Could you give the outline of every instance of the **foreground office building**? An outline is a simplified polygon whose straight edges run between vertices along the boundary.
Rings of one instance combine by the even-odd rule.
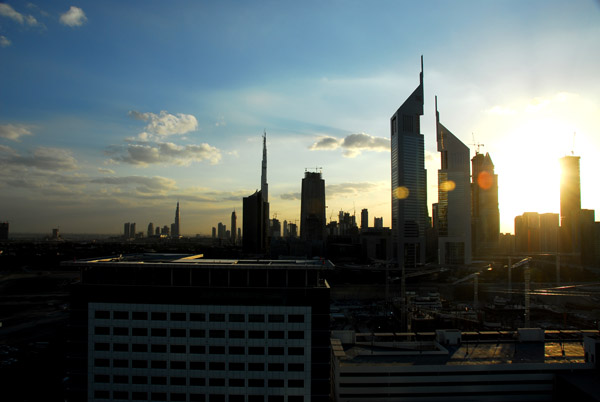
[[[305,176],[302,180],[301,205],[301,219],[300,234],[302,239],[306,241],[320,241],[324,240],[326,219],[325,218],[325,182],[322,178],[321,172],[310,172],[306,171]]]
[[[414,267],[418,264],[425,264],[426,239],[425,234],[428,226],[426,182],[426,173],[424,155],[424,135],[420,133],[420,118],[423,114],[423,59],[421,58],[420,84],[391,118],[391,158],[392,196],[392,232],[394,248],[393,255],[401,267]]]
[[[471,210],[472,216],[472,231],[471,235],[472,241],[473,255],[480,256],[492,255],[497,249],[500,230],[499,215],[498,192],[498,176],[494,171],[494,165],[489,153],[483,154],[476,152],[476,155],[471,159],[472,167],[471,198],[472,206]]]
[[[79,261],[67,264],[81,268],[81,283],[72,288],[72,317],[69,358],[71,368],[70,400],[208,401],[282,401],[327,401],[330,394],[329,287],[321,277],[322,271],[332,267],[327,261],[248,261],[220,260],[204,261],[193,256],[146,255],[136,257]]]

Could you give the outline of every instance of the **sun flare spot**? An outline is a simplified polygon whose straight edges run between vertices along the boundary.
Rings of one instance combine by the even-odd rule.
[[[488,190],[492,187],[493,183],[493,179],[492,175],[488,172],[487,171],[483,171],[481,172],[480,172],[477,178],[477,183],[480,188],[484,190]]]
[[[394,195],[396,199],[404,199],[408,198],[410,192],[408,188],[407,187],[399,186],[401,187],[397,187],[394,191]]]
[[[454,181],[450,180],[446,181],[445,181],[440,184],[440,189],[443,191],[448,191],[446,192],[453,191],[456,187],[456,185]]]

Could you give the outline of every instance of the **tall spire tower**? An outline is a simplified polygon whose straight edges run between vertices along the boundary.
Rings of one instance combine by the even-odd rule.
[[[267,158],[266,135],[266,129],[263,135],[263,154],[262,159],[261,182],[261,189],[263,200],[264,202],[268,202],[268,194],[267,171]]]
[[[181,235],[180,230],[180,211],[179,200],[177,203],[174,224],[174,229],[172,232],[172,236],[174,237],[178,237]]]

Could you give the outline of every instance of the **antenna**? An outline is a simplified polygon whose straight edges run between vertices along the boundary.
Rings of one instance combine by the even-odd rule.
[[[572,157],[574,155],[575,141],[576,136],[576,132],[574,132],[573,135],[573,142],[571,152]]]

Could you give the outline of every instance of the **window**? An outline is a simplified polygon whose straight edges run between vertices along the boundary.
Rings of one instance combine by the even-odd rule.
[[[170,315],[170,319],[173,321],[186,321],[186,313],[171,313]]]
[[[110,376],[108,375],[100,375],[98,374],[94,376],[94,382],[99,383],[109,383],[110,381]]]
[[[205,395],[203,394],[190,393],[190,402],[205,402]],[[231,399],[230,400],[231,402]]]
[[[225,385],[225,379],[223,378],[210,378],[209,381],[209,386],[217,386],[224,387]]]
[[[108,343],[95,343],[94,346],[94,350],[97,351],[109,351],[110,349],[110,344]]]
[[[284,380],[282,379],[272,379],[268,380],[268,387],[271,388],[283,388],[284,386]]]
[[[304,355],[304,348],[300,347],[289,347],[288,350],[288,355],[294,355],[299,356]]]
[[[264,355],[264,347],[249,347],[248,350],[248,354],[251,355]]]
[[[201,322],[205,321],[205,314],[203,313],[190,313],[190,321],[197,321],[195,322],[201,321]]]
[[[147,400],[147,393],[145,392],[132,392],[132,400]]]
[[[98,359],[98,358],[94,360],[94,366],[97,367],[109,367],[110,365],[110,360],[108,359]]]
[[[205,368],[205,362],[190,362],[190,370],[204,370]]]
[[[229,333],[229,338],[234,339],[241,339],[245,338],[245,331],[243,330],[230,330]]]
[[[128,360],[122,359],[114,359],[113,362],[113,367],[118,368],[128,368]]]
[[[300,372],[304,371],[304,364],[300,363],[292,363],[288,364],[288,371],[296,372]]]
[[[186,377],[170,377],[170,385],[180,385],[184,386],[187,385],[186,382]]]
[[[269,347],[268,350],[268,354],[271,355],[284,355],[284,348],[282,347]]]
[[[190,377],[190,386],[205,386],[205,378],[195,377]]]
[[[145,376],[132,376],[132,384],[147,384],[148,382],[148,378]]]
[[[186,368],[186,362],[184,361],[173,361],[173,359],[170,363],[170,368],[173,369],[181,369],[185,370]]]
[[[268,338],[271,339],[284,339],[284,331],[268,331]]]
[[[245,315],[243,314],[229,314],[229,322],[245,322]]]
[[[114,391],[113,394],[113,400],[116,399],[129,400],[129,393],[126,391]]]
[[[283,323],[284,321],[284,315],[280,314],[269,314],[268,319],[270,323]]]
[[[145,312],[132,312],[132,319],[135,320],[147,320],[147,313]]]
[[[184,393],[171,393],[170,395],[170,399],[171,401],[182,402],[186,401],[186,394]]]
[[[304,339],[304,331],[288,331],[288,339]]]
[[[186,337],[186,329],[170,329],[170,336],[173,337]]]
[[[166,328],[152,328],[151,331],[151,336],[160,337],[165,337],[167,336],[167,332]]]
[[[113,346],[113,351],[116,352],[128,352],[129,350],[129,345],[125,343],[114,343]]]
[[[152,392],[151,395],[151,399],[154,401],[167,401],[167,394],[162,392]]]
[[[244,387],[245,385],[245,380],[243,379],[229,379],[229,386],[232,387]]]
[[[97,319],[110,319],[110,312],[108,311],[97,310],[95,313],[94,317]]]
[[[251,387],[264,387],[264,380],[262,379],[249,379],[248,382],[248,386]]]
[[[209,330],[209,337],[212,338],[224,338],[225,336],[225,331],[223,330]]]
[[[101,390],[98,390],[94,391],[94,397],[97,399],[109,399],[110,397],[109,391]]]
[[[260,322],[264,322],[265,320],[265,318],[263,314],[250,314],[249,317],[249,322],[254,323]]]
[[[94,335],[110,335],[110,328],[108,327],[95,327]]]
[[[146,344],[133,344],[132,347],[132,352],[147,352],[148,348],[148,345]]]
[[[117,327],[113,328],[113,335],[118,336],[128,336],[129,334],[129,328],[125,327]]]
[[[282,363],[269,363],[268,366],[268,371],[284,371],[284,364]]]
[[[186,353],[186,345],[170,345],[170,352],[173,353]]]
[[[129,318],[129,312],[127,311],[114,311],[113,314],[113,319],[118,320],[128,320]]]
[[[245,369],[245,364],[243,363],[229,363],[229,370],[232,371],[244,371]]]
[[[209,354],[225,354],[225,347],[223,346],[209,346]]]
[[[167,313],[165,312],[152,312],[151,315],[151,319],[154,320],[163,321],[167,319]]]
[[[167,346],[163,344],[152,344],[151,347],[151,352],[154,353],[166,353],[167,351]]]
[[[245,353],[245,347],[241,346],[230,346],[229,349],[229,354],[232,355],[244,355]]]
[[[403,131],[408,132],[412,132],[413,130],[413,117],[410,115],[403,115]]]
[[[264,371],[264,363],[248,363],[248,371]]]
[[[288,380],[288,387],[293,388],[303,388],[304,386],[304,380],[290,380],[292,379]]]
[[[205,346],[199,345],[190,345],[190,353],[193,354],[204,354],[205,352]]]
[[[114,375],[113,378],[113,383],[122,384],[128,384],[129,382],[129,377],[125,375]]]
[[[147,328],[132,328],[132,336],[147,336],[148,333]]]
[[[205,336],[205,330],[199,329],[190,329],[190,337],[193,338],[204,338]]]
[[[304,323],[304,315],[298,314],[290,314],[288,317],[288,322],[291,323]]]
[[[210,362],[209,364],[209,368],[210,370],[221,371],[225,370],[225,363],[223,362]]]
[[[167,364],[166,361],[158,360],[152,360],[151,363],[151,368],[156,369],[165,369],[167,368]]]
[[[132,360],[132,368],[147,368],[147,363],[149,363],[145,360]]]
[[[214,322],[225,322],[225,314],[219,313],[212,313],[210,314],[209,315],[209,321]]]
[[[264,339],[265,336],[264,331],[252,331],[252,330],[248,332],[248,335],[249,339]]]

